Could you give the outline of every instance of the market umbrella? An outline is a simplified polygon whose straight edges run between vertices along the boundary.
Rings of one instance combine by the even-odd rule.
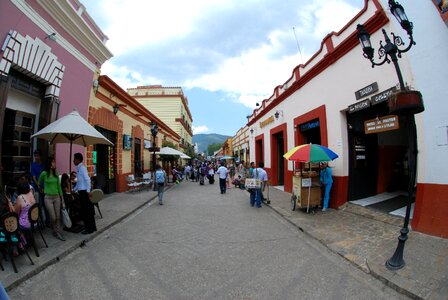
[[[339,157],[338,155],[328,148],[324,146],[316,144],[310,144],[305,144],[297,146],[293,148],[283,155],[287,160],[306,163],[316,162],[331,161]],[[309,205],[311,190],[311,183],[309,186],[307,212],[309,211]],[[310,165],[310,172],[311,170],[311,163]]]
[[[179,156],[181,157],[179,158],[186,159],[191,159],[191,157],[185,154],[183,154]]]
[[[324,146],[316,144],[303,144],[293,148],[283,155],[287,160],[301,162],[314,162],[331,161],[339,157],[338,155],[328,148]]]
[[[224,155],[226,156],[223,156],[219,159],[225,159],[223,160],[228,159],[233,159],[233,157],[228,155]]]
[[[57,143],[69,143],[70,145],[69,168],[71,174],[71,167],[72,145],[75,144],[84,146],[96,144],[101,144],[114,145],[83,118],[79,114],[77,110],[73,108],[73,111],[65,116],[51,123],[30,137],[35,138],[39,138],[47,140],[52,144]]]
[[[159,150],[161,151],[155,152],[155,154],[164,155],[174,155],[183,156],[181,155],[187,156],[182,152],[177,150],[170,147],[164,147]]]

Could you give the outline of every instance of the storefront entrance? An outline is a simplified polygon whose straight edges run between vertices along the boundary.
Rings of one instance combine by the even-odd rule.
[[[116,192],[116,147],[115,149],[117,132],[110,131],[99,127],[95,128],[102,134],[110,141],[114,144],[114,146],[98,144],[94,145],[94,157],[93,161],[94,169],[94,175],[97,179],[99,187],[107,194]]]
[[[353,113],[347,113],[349,153],[349,201],[365,199],[365,202],[359,201],[365,206],[371,206],[388,213],[405,206],[407,193],[408,175],[408,161],[407,157],[408,143],[408,123],[405,117],[396,117],[398,129],[389,130],[389,129],[372,130],[373,133],[366,133],[367,127],[366,122],[379,124],[385,117],[390,115],[388,111],[387,101]],[[371,197],[377,195],[383,195],[380,197]]]
[[[298,129],[301,135],[303,136],[304,144],[308,144],[310,143],[317,144],[321,145],[320,124],[319,118],[306,123],[300,124],[298,125]]]
[[[285,160],[283,156],[285,153],[284,141],[283,132],[280,133],[273,136],[275,151],[276,157],[273,159],[276,159],[277,170],[277,185],[284,185],[284,171],[285,167],[284,160]]]

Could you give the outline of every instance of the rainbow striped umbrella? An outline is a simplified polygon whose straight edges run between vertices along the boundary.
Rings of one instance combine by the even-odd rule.
[[[288,160],[299,162],[314,162],[331,161],[339,157],[338,155],[328,148],[321,145],[315,144],[303,144],[293,148],[282,156]]]

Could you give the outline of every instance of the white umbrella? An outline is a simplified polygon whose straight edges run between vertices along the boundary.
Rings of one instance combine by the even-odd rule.
[[[53,122],[30,137],[35,138],[39,138],[47,140],[51,143],[70,143],[70,154],[69,158],[71,161],[72,151],[72,144],[76,144],[84,146],[96,144],[101,144],[114,145],[83,118],[79,114],[75,108],[71,113]],[[71,174],[71,163],[69,163],[69,168]]]
[[[164,155],[176,155],[180,156],[184,155],[187,156],[182,152],[177,150],[170,147],[162,147],[159,152],[155,152],[155,154]]]
[[[179,158],[186,159],[191,159],[191,157],[185,154],[183,154],[179,156],[181,157]]]
[[[33,139],[35,137],[47,140],[51,143],[65,143],[76,144],[84,146],[96,144],[105,144],[114,145],[83,118],[79,114],[75,108],[71,113],[55,121],[33,135],[32,134]]]

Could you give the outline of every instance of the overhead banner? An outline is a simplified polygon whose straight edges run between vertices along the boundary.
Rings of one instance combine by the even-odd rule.
[[[388,131],[395,130],[399,128],[399,120],[397,115],[387,115],[389,116],[384,116],[379,118],[368,120],[364,122],[365,130],[365,134],[370,134]]]

